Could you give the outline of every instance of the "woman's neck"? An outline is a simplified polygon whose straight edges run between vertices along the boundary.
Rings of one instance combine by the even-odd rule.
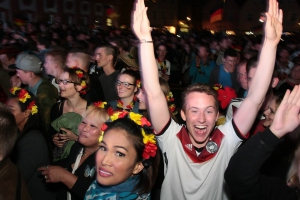
[[[64,113],[69,112],[75,112],[81,115],[82,115],[83,111],[82,113],[83,108],[85,110],[87,102],[79,96],[75,96],[77,97],[67,99],[66,101],[67,107],[64,106]]]
[[[124,98],[121,99],[121,100],[123,104],[123,109],[126,109],[129,104],[133,101],[134,95],[132,95],[132,96]]]
[[[87,157],[95,152],[99,149],[99,148],[98,144],[97,146],[89,147],[85,147],[84,151],[83,156],[87,156]]]

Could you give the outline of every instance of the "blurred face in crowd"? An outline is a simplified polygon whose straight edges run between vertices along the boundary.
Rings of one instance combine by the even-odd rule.
[[[219,44],[221,50],[224,51],[228,48],[229,44],[228,45],[228,40],[225,38],[223,39],[222,40]]]
[[[46,58],[45,59],[44,66],[45,70],[48,75],[52,75],[52,76],[56,77],[56,70],[57,64],[52,56],[48,55],[44,57]]]
[[[161,45],[160,45],[157,50],[156,52],[157,52],[159,59],[164,60],[167,53],[167,48],[165,46]]]
[[[289,57],[290,55],[288,51],[289,50],[283,49],[279,52],[279,55],[280,59],[279,57],[280,62],[287,63],[289,61]]]
[[[134,93],[137,91],[137,87],[135,86],[134,79],[133,77],[127,74],[120,74],[117,80],[116,86],[118,95],[120,99],[127,98],[132,98],[134,97]]]
[[[22,131],[28,119],[30,112],[29,110],[22,112],[20,107],[18,98],[11,98],[7,100],[6,105],[10,112],[14,115],[18,128]]]
[[[15,63],[15,60],[13,59],[9,60],[6,54],[2,54],[0,55],[0,59],[3,69],[4,69],[8,71],[13,71],[13,70],[8,68],[8,66]]]
[[[300,80],[300,65],[296,64],[295,65],[292,69],[290,74],[291,78],[296,80]]]
[[[240,85],[243,89],[248,90],[248,81],[246,69],[246,62],[244,63],[242,63],[238,65],[237,70],[237,74],[238,80],[240,84]]]
[[[27,85],[29,84],[31,79],[30,76],[31,76],[30,73],[32,72],[28,72],[20,69],[16,69],[16,76],[20,78],[21,82],[26,85]]]
[[[277,107],[276,103],[276,99],[272,99],[269,104],[268,107],[264,112],[265,119],[263,123],[263,126],[266,127],[270,127],[271,123],[272,124],[275,114]]]
[[[235,69],[235,67],[237,63],[237,57],[236,57],[227,56],[223,58],[224,68],[226,72],[233,73]]]
[[[146,94],[144,90],[145,89],[140,88],[138,94],[137,92],[137,97],[139,101],[139,109],[142,110],[146,110],[147,108],[147,101]]]
[[[198,51],[198,56],[201,58],[207,58],[209,54],[209,52],[207,52],[206,48],[202,46],[199,46]]]

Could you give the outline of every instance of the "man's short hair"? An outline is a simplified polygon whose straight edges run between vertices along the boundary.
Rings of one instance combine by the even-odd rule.
[[[47,56],[51,56],[58,64],[61,69],[64,69],[65,67],[67,52],[64,48],[60,47],[56,47],[54,48],[53,48],[45,54],[45,58]]]
[[[117,60],[119,53],[118,47],[112,46],[114,45],[106,44],[104,45],[100,45],[102,46],[97,47],[97,49],[100,48],[104,48],[105,53],[108,55],[112,55],[113,57],[113,65],[114,67],[117,63]]]
[[[8,156],[10,154],[14,147],[17,136],[18,129],[14,115],[7,109],[4,105],[0,104],[0,157],[4,158]]]
[[[229,48],[225,50],[224,54],[224,58],[226,58],[228,56],[233,57],[237,57],[237,54],[236,50],[233,49],[233,48]]]
[[[186,98],[190,93],[194,92],[205,93],[205,94],[213,96],[213,97],[215,101],[215,105],[218,112],[219,108],[219,104],[218,97],[216,90],[210,86],[209,86],[205,84],[197,83],[189,86],[183,91],[181,95],[182,101],[182,105],[181,107],[183,111],[185,111],[186,105]]]
[[[88,69],[90,64],[90,56],[88,50],[83,48],[75,48],[71,49],[68,53],[69,53],[71,57],[75,57],[77,58],[79,63],[84,67]]]

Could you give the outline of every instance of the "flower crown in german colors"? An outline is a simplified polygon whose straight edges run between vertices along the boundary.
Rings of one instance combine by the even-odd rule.
[[[136,123],[140,128],[143,138],[143,142],[145,146],[142,156],[145,160],[147,160],[156,155],[157,149],[156,140],[155,136],[151,127],[151,124],[143,115],[132,112],[123,111],[121,112],[116,112],[110,116],[110,122],[112,122],[120,118],[124,118],[127,117]],[[108,124],[104,123],[101,128],[102,132],[102,135],[99,139],[100,143],[102,141],[104,134],[105,130],[108,128]]]
[[[16,87],[14,87],[10,89],[11,94],[16,95],[19,101],[23,103],[24,103],[29,99],[31,98],[30,94],[24,89]],[[38,112],[38,108],[36,104],[35,105],[35,100],[33,100],[28,104],[27,109],[30,110],[32,115],[36,114]]]

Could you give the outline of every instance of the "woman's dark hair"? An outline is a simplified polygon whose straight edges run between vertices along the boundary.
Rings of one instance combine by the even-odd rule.
[[[50,143],[51,139],[46,133],[45,127],[43,126],[41,114],[39,113],[41,113],[38,109],[38,112],[34,114],[29,114],[27,121],[24,126],[24,127],[17,140],[19,140],[25,136],[25,135],[31,131],[36,130],[40,131],[40,132],[44,137],[46,141],[50,158],[51,160],[52,153]],[[8,98],[17,98],[18,100],[18,104],[22,112],[25,112],[28,108],[29,104],[35,101],[35,104],[37,104],[37,101],[35,97],[31,92],[27,91],[29,93],[30,97],[26,99],[26,100],[24,103],[20,101],[18,95],[21,90],[17,90],[16,89],[15,94],[10,94],[10,97]]]
[[[143,142],[143,136],[141,132],[141,127],[135,123],[135,122],[128,118],[121,118],[111,122],[107,123],[108,127],[106,130],[106,132],[109,130],[116,129],[125,130],[128,135],[128,137],[127,137],[132,144],[137,154],[136,161],[137,162],[142,162],[144,166],[144,169],[139,173],[140,177],[139,183],[137,185],[134,189],[136,191],[140,194],[146,193],[150,192],[155,182],[157,174],[159,162],[159,155],[158,150],[154,157],[150,157],[149,159],[145,160],[142,155],[145,147],[145,145]]]
[[[139,78],[139,73],[133,70],[127,70],[123,71],[120,75],[119,73],[119,76],[123,74],[126,74],[132,77],[133,77],[133,84],[137,85],[136,84],[136,82]]]
[[[90,79],[87,73],[81,69],[77,68],[66,68],[65,67],[64,72],[67,72],[69,75],[69,79],[74,82],[75,82],[74,85],[76,92],[76,85],[79,85],[79,87],[84,80],[86,84],[86,87],[77,92],[79,92],[81,97],[83,97],[89,89],[90,87]],[[80,71],[82,73],[82,77],[80,79],[80,77],[76,72],[76,71]]]

